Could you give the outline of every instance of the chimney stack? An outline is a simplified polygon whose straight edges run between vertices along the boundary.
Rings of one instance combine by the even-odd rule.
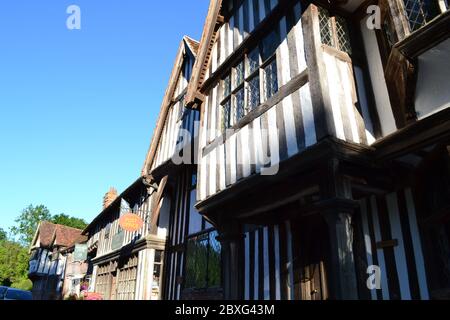
[[[105,194],[103,201],[103,209],[106,209],[118,196],[117,190],[115,188],[111,187],[109,191]]]

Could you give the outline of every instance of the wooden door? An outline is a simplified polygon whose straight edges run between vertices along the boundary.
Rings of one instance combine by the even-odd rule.
[[[311,217],[293,223],[293,238],[294,279],[294,296],[296,300],[326,300],[329,298],[328,289],[327,271],[328,267],[329,251],[328,232],[326,224],[321,218]]]
[[[111,287],[110,300],[116,300],[117,298],[117,271],[116,271],[111,274],[112,279],[111,280]]]

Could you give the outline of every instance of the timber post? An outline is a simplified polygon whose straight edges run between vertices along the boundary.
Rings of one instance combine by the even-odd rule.
[[[219,235],[217,239],[222,244],[222,276],[224,295],[224,299],[229,300],[238,300],[243,298],[242,295],[241,285],[243,277],[240,266],[242,251],[242,242],[244,238],[244,234],[240,233],[238,224],[234,223],[227,225],[223,230],[219,230]]]
[[[353,228],[352,224],[353,214],[352,210],[340,210],[338,207],[325,210],[322,214],[328,226],[331,256],[330,255],[331,269],[330,282],[333,299],[340,300],[354,300],[358,299],[357,280],[353,247]]]

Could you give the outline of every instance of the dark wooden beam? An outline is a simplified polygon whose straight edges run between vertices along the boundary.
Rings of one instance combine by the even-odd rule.
[[[450,10],[449,10],[434,19],[421,28],[408,35],[406,38],[396,44],[395,47],[403,54],[410,59],[414,59],[426,51],[434,47],[450,37]]]
[[[158,190],[156,195],[152,202],[152,211],[150,227],[150,231],[152,234],[156,234],[157,230],[157,225],[160,213],[161,206],[160,205],[161,200],[164,194],[165,189],[168,181],[168,176],[165,176],[161,181],[158,187]]]
[[[444,110],[412,124],[378,141],[372,145],[376,150],[375,155],[378,160],[385,160],[394,159],[407,154],[441,142],[449,141],[450,137],[450,109],[444,109]]]
[[[329,159],[334,157],[338,159],[363,164],[373,163],[372,155],[373,149],[360,145],[348,143],[329,137],[304,151],[280,163],[279,172],[273,176],[263,176],[256,174],[241,180],[212,196],[196,204],[196,208],[202,213],[216,210],[225,203],[232,201],[240,195],[245,195],[248,191],[255,195],[255,190],[268,186],[272,186],[279,182],[283,182],[290,177],[302,172],[312,172],[315,168],[322,167]],[[293,186],[298,186],[300,181],[304,180],[302,175]]]
[[[392,239],[394,240],[389,240],[381,241],[376,243],[376,247],[377,249],[381,249],[397,247],[399,244],[398,240],[396,239]]]
[[[229,129],[237,132],[244,127],[282,101],[286,97],[296,91],[308,82],[308,72],[309,71],[305,70],[296,76],[286,84],[279,89],[277,93],[262,104],[251,111],[241,119],[240,118],[239,122]],[[203,148],[203,156],[205,156],[219,146],[225,143],[225,133],[216,138],[209,144]]]

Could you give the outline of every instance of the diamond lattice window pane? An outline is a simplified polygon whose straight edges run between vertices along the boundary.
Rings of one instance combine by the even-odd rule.
[[[405,14],[408,20],[410,27],[411,31],[414,31],[420,28],[439,14],[440,12],[438,1],[428,0],[404,0],[405,8]]]
[[[244,88],[241,88],[240,90],[236,92],[235,97],[235,107],[234,112],[235,110],[235,116],[234,118],[237,123],[245,114],[244,103]]]
[[[244,61],[241,61],[235,68],[234,87],[235,88],[236,88],[242,84],[244,80]]]
[[[259,52],[258,48],[256,48],[248,54],[248,69],[249,75],[251,74],[259,68]]]
[[[319,8],[319,23],[321,39],[321,42],[326,45],[330,46],[334,46],[334,43],[332,35],[332,29],[331,22],[329,14],[327,10],[320,7]]]
[[[231,127],[230,114],[231,116],[231,104],[230,100],[228,100],[223,107],[222,114],[222,131]]]
[[[231,91],[231,78],[229,74],[223,81],[223,94],[224,92],[223,98],[225,98],[230,95]]]
[[[268,34],[262,41],[262,48],[261,55],[262,61],[265,61],[269,59],[275,52],[280,42],[280,36],[278,30],[274,30]]]
[[[337,16],[335,17],[336,25],[336,29],[337,37],[339,44],[339,48],[340,50],[348,53],[351,54],[352,50],[351,46],[349,33],[347,25],[347,23],[344,18],[340,17],[341,16]]]
[[[416,30],[423,26],[426,22],[426,13],[424,10],[424,3],[423,1],[415,0],[406,0],[404,1],[405,5],[405,12],[407,19],[408,19],[411,30],[412,31]]]
[[[247,106],[248,111],[250,111],[257,107],[260,103],[260,78],[258,74],[257,76],[253,77],[248,83],[248,108]]]
[[[277,66],[276,61],[274,58],[264,69],[264,80],[265,96],[266,100],[273,96],[278,90],[277,70]]]

